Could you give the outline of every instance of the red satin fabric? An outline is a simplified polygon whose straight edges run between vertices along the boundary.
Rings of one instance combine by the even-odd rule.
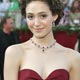
[[[39,74],[33,70],[29,69],[26,69],[19,71],[18,78],[18,80],[43,80]],[[51,72],[47,78],[44,80],[69,80],[69,72],[67,70],[63,69],[58,69],[56,70]]]

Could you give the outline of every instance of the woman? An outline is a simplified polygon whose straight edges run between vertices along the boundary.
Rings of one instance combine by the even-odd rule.
[[[71,7],[70,18],[70,24],[73,26],[77,26],[75,25],[80,26],[80,0],[74,0]]]
[[[27,23],[29,28],[33,34],[33,37],[29,40],[26,42],[20,44],[14,45],[10,47],[6,50],[5,60],[4,69],[4,80],[80,80],[80,54],[76,51],[74,51],[70,49],[64,47],[58,44],[55,40],[53,36],[52,27],[52,26],[57,19],[61,12],[61,4],[59,0],[26,0],[25,5],[26,3],[26,15]]]

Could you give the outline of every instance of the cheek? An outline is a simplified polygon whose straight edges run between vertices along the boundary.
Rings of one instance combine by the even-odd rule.
[[[46,21],[44,22],[46,27],[51,28],[52,26],[52,20],[50,19],[46,19],[48,20],[44,20]]]

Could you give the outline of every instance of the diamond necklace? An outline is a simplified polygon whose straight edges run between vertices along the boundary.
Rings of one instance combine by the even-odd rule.
[[[42,52],[45,52],[45,50],[51,48],[55,45],[56,41],[55,39],[54,41],[51,45],[44,47],[43,45],[43,47],[34,42],[31,38],[30,40],[32,43],[33,44],[42,50]]]

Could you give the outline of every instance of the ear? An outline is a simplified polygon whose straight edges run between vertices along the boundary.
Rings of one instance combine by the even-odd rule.
[[[55,22],[57,20],[58,16],[56,13],[54,16],[53,14],[53,21]]]

